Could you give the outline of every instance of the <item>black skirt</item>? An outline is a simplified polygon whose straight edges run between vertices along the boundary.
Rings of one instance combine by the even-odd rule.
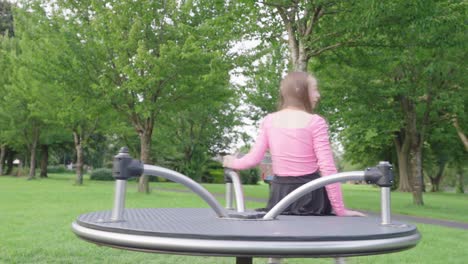
[[[281,214],[286,215],[332,215],[332,207],[325,188],[323,187],[304,195],[285,209]],[[290,193],[299,187],[313,180],[320,178],[319,172],[314,173],[302,176],[287,177],[283,176],[274,176],[270,188],[270,195],[266,210],[268,211],[276,205],[281,200]]]

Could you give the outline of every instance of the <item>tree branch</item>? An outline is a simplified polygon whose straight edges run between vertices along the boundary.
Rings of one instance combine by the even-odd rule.
[[[276,3],[272,3],[265,1],[259,1],[258,3],[273,7],[278,8],[278,7],[283,8],[288,6],[285,5],[281,5]]]
[[[346,43],[337,43],[323,48],[313,52],[309,55],[309,59],[311,57],[317,56],[321,54],[326,51],[334,49],[341,46],[345,44]]]
[[[308,25],[304,34],[304,36],[306,36],[310,35],[313,29],[317,22],[323,14],[323,10],[321,6],[320,6],[316,8],[313,16],[311,20],[310,21],[309,25]]]
[[[298,45],[296,37],[292,25],[293,21],[290,20],[282,7],[277,7],[277,9],[285,25],[288,35],[288,42],[293,60],[292,59],[293,62],[297,60],[298,56]]]
[[[468,151],[468,139],[461,127],[459,125],[457,116],[454,116],[452,119],[452,123],[456,130],[458,135],[464,146],[466,151]]]
[[[332,38],[330,37],[335,37],[340,35],[341,34],[343,33],[341,32],[334,32],[330,33],[318,36],[308,41],[311,43],[317,42],[319,40],[323,38],[328,39]]]

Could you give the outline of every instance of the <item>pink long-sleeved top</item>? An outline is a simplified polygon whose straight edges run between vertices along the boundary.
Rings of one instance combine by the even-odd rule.
[[[259,134],[254,145],[251,149],[248,154],[239,159],[233,160],[229,167],[240,170],[247,169],[259,164],[263,158],[266,151],[269,150],[272,160],[272,166],[274,174],[278,176],[286,176],[290,177],[306,175],[319,171],[322,177],[337,173],[329,140],[328,125],[324,118],[315,114],[311,116],[311,120],[307,126],[299,128],[284,128],[272,126],[272,118],[275,112],[266,116],[261,124]],[[327,193],[335,214],[339,216],[344,215],[345,210],[340,183],[334,183],[326,186]]]

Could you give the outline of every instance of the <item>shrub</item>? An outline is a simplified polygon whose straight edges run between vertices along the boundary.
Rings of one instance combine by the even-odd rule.
[[[27,176],[29,172],[29,167],[24,166],[26,167],[18,168],[20,167],[15,166],[12,171],[12,174],[10,175],[19,176]]]
[[[112,169],[113,167],[113,160],[109,161],[104,162],[104,168]]]
[[[65,173],[70,171],[68,170],[67,169],[64,165],[63,165],[50,165],[52,166],[47,166],[47,172],[50,173]]]
[[[246,184],[255,185],[257,184],[260,178],[259,172],[258,169],[254,168],[252,169],[240,171],[240,176],[242,183],[242,184]]]
[[[222,169],[213,169],[215,170],[210,170],[209,173],[211,177],[211,182],[209,183],[224,183],[224,170]]]
[[[217,161],[211,160],[209,161],[208,161],[206,165],[206,169],[202,172],[201,181],[201,182],[206,183],[224,183],[224,168],[223,168],[221,163]]]
[[[90,175],[90,180],[105,181],[113,181],[114,179],[112,175],[112,170],[107,168],[99,168],[94,170],[93,170],[91,174]]]

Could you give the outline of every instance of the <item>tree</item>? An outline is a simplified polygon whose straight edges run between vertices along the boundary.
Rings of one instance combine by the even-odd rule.
[[[274,112],[277,108],[277,103],[279,100],[279,86],[281,79],[288,67],[288,60],[285,60],[284,55],[287,51],[287,48],[278,43],[270,43],[270,48],[263,51],[268,55],[262,57],[249,65],[245,66],[244,75],[251,77],[247,80],[245,85],[241,87],[241,91],[245,98],[245,102],[249,105],[248,111],[244,111],[244,115],[255,121],[259,120],[268,113]]]
[[[467,137],[464,132],[464,130],[461,126],[459,120],[460,119],[456,116],[454,116],[452,120],[454,128],[456,129],[457,133],[457,134],[462,142],[464,146],[466,151],[468,151],[468,141]]]
[[[40,164],[40,178],[48,178],[48,166],[54,158],[54,151],[60,149],[67,148],[68,145],[72,145],[71,131],[57,122],[53,122],[55,123],[43,128],[41,134],[39,141],[40,143],[40,151],[39,155],[40,159],[39,166]]]
[[[279,82],[287,69],[294,71],[309,71],[317,67],[318,59],[327,53],[346,46],[355,45],[365,32],[367,32],[366,17],[361,14],[368,6],[368,1],[336,1],[304,0],[296,1],[274,0],[266,0],[252,5],[253,17],[257,18],[257,26],[247,29],[256,31],[253,33],[245,33],[252,38],[258,38],[261,43],[257,49],[257,53],[250,58],[252,66],[247,66],[248,70],[244,73],[251,78],[246,87],[245,92],[248,102],[255,106],[250,109],[251,116],[254,120],[258,120],[259,116],[276,109]],[[285,54],[289,54],[289,60],[285,58]],[[264,100],[265,97],[273,100]]]
[[[12,60],[12,55],[15,51],[15,47],[16,43],[14,38],[12,6],[14,5],[7,1],[0,1],[0,72],[2,72],[2,76],[0,76],[0,94],[6,94],[6,87],[10,85],[11,80]],[[0,175],[3,175],[5,160],[7,156],[7,140],[5,137],[5,131],[9,128],[6,119],[7,113],[1,113],[2,110],[0,106],[0,118],[3,115],[0,122]],[[0,98],[0,105],[4,99]]]
[[[11,85],[12,63],[12,57],[15,52],[15,39],[11,38],[7,36],[0,35],[0,72],[3,72],[0,76],[0,94],[5,95],[7,91],[7,87]],[[6,152],[8,144],[8,129],[9,125],[8,118],[9,120],[8,114],[9,115],[4,106],[6,104],[5,97],[1,96],[0,99],[0,175],[2,175],[5,161],[6,157]]]
[[[330,51],[342,46],[354,43],[360,35],[359,33],[363,28],[361,24],[362,17],[358,15],[363,9],[363,1],[339,1],[303,0],[296,1],[276,0],[266,0],[256,5],[260,14],[266,14],[260,9],[268,8],[269,21],[274,21],[282,25],[282,29],[280,32],[277,27],[267,29],[272,29],[276,34],[276,39],[282,39],[284,30],[287,35],[286,39],[289,50],[291,69],[295,71],[307,71],[309,66],[309,61],[314,58],[321,56],[325,52]]]
[[[38,48],[36,44],[39,40],[39,36],[34,30],[40,28],[41,23],[33,23],[33,17],[42,15],[39,13],[29,13],[31,18],[27,17],[21,9],[17,9],[15,14],[16,28],[16,36],[18,43],[14,53],[11,58],[12,64],[10,85],[6,87],[4,112],[8,113],[9,128],[15,138],[17,150],[25,145],[29,152],[29,175],[28,179],[34,179],[36,166],[36,150],[38,145],[41,128],[46,125],[53,111],[52,109],[54,100],[53,93],[49,91],[52,87],[40,82],[40,76],[32,68],[38,62],[33,59],[34,54]]]
[[[59,8],[51,11],[50,15],[41,19],[48,21],[41,29],[42,36],[41,49],[34,54],[38,62],[35,70],[41,73],[43,83],[53,82],[57,90],[58,99],[55,107],[62,110],[56,114],[55,122],[68,130],[73,137],[76,156],[75,166],[76,170],[76,184],[81,185],[83,181],[84,154],[89,142],[94,134],[107,129],[112,119],[105,100],[101,98],[94,88],[99,85],[99,76],[102,66],[102,61],[98,59],[99,45],[91,38],[83,37],[89,28],[81,27],[68,18]]]
[[[14,25],[13,18],[13,14],[12,9],[14,6],[11,2],[3,0],[1,1],[0,2],[0,35],[8,36],[10,37],[14,37],[14,32],[13,23]]]
[[[440,121],[436,124],[431,125],[431,132],[427,137],[423,151],[424,155],[424,173],[431,182],[431,191],[434,192],[440,191],[440,184],[446,174],[446,169],[448,166],[452,166],[456,168],[465,163],[466,163],[466,152],[460,143],[454,128],[451,124],[449,120],[445,121],[446,122]]]
[[[103,60],[103,67],[100,71],[99,84],[96,88],[102,98],[106,98],[113,108],[128,119],[140,138],[140,159],[145,163],[151,163],[151,140],[156,120],[163,112],[178,108],[203,99],[201,95],[208,84],[217,82],[220,76],[228,77],[225,65],[230,65],[226,56],[229,47],[225,37],[232,31],[223,15],[230,15],[230,5],[221,3],[201,1],[180,2],[176,1],[124,1],[109,3],[100,1],[82,2],[65,1],[72,7],[72,16],[76,16],[76,24],[90,28],[83,37],[101,44],[99,58]],[[149,192],[147,176],[141,176],[139,186],[139,192]]]
[[[342,62],[331,71],[331,64],[326,64],[329,69],[323,71],[330,75],[329,81],[336,83],[329,86],[335,97],[334,107],[343,121],[339,124],[348,131],[345,142],[346,150],[358,155],[354,157],[355,161],[376,151],[365,151],[373,147],[378,151],[387,149],[392,140],[398,157],[399,179],[399,190],[413,192],[413,202],[422,206],[422,183],[423,146],[431,132],[433,124],[443,121],[438,110],[457,101],[455,96],[462,96],[461,90],[454,88],[459,87],[463,79],[459,66],[461,62],[454,54],[460,53],[462,30],[458,23],[464,19],[458,3],[413,2],[415,3],[395,3],[379,10],[373,25],[376,29],[375,34],[369,36],[369,46],[342,50],[333,55]],[[369,116],[369,108],[375,114]],[[337,83],[336,79],[342,79],[341,83]],[[364,137],[365,141],[358,139]]]
[[[238,125],[236,118],[236,112],[229,108],[236,104],[233,99],[233,90],[229,88],[228,78],[221,78],[219,84],[214,84],[206,90],[209,94],[204,95],[205,100],[198,103],[187,106],[187,109],[168,112],[160,117],[160,121],[156,127],[155,135],[153,137],[156,156],[158,163],[164,164],[191,177],[196,180],[201,180],[202,174],[208,164],[215,155],[228,148],[234,138],[232,137],[230,132],[234,126]]]
[[[461,47],[467,37],[462,33],[463,15],[463,2],[436,2],[418,1],[409,3],[405,1],[382,3],[363,1],[324,2],[320,1],[264,1],[263,4],[270,8],[271,21],[277,21],[279,15],[286,32],[291,58],[291,69],[296,70],[314,69],[319,77],[323,100],[321,110],[327,114],[333,129],[341,134],[348,157],[352,156],[353,161],[367,162],[380,159],[393,160],[398,164],[400,190],[413,192],[414,204],[422,204],[422,166],[423,162],[422,149],[425,139],[431,131],[431,125],[439,119],[435,105],[443,105],[463,95],[460,88],[464,82],[460,68],[462,56],[453,56],[464,52]],[[465,116],[458,102],[455,107],[456,116]],[[261,31],[282,32],[275,28],[262,27]],[[279,44],[282,37],[280,33],[272,36]],[[462,127],[460,137],[463,141],[464,134]],[[276,97],[271,91],[269,98]],[[369,114],[370,108],[374,114]]]

